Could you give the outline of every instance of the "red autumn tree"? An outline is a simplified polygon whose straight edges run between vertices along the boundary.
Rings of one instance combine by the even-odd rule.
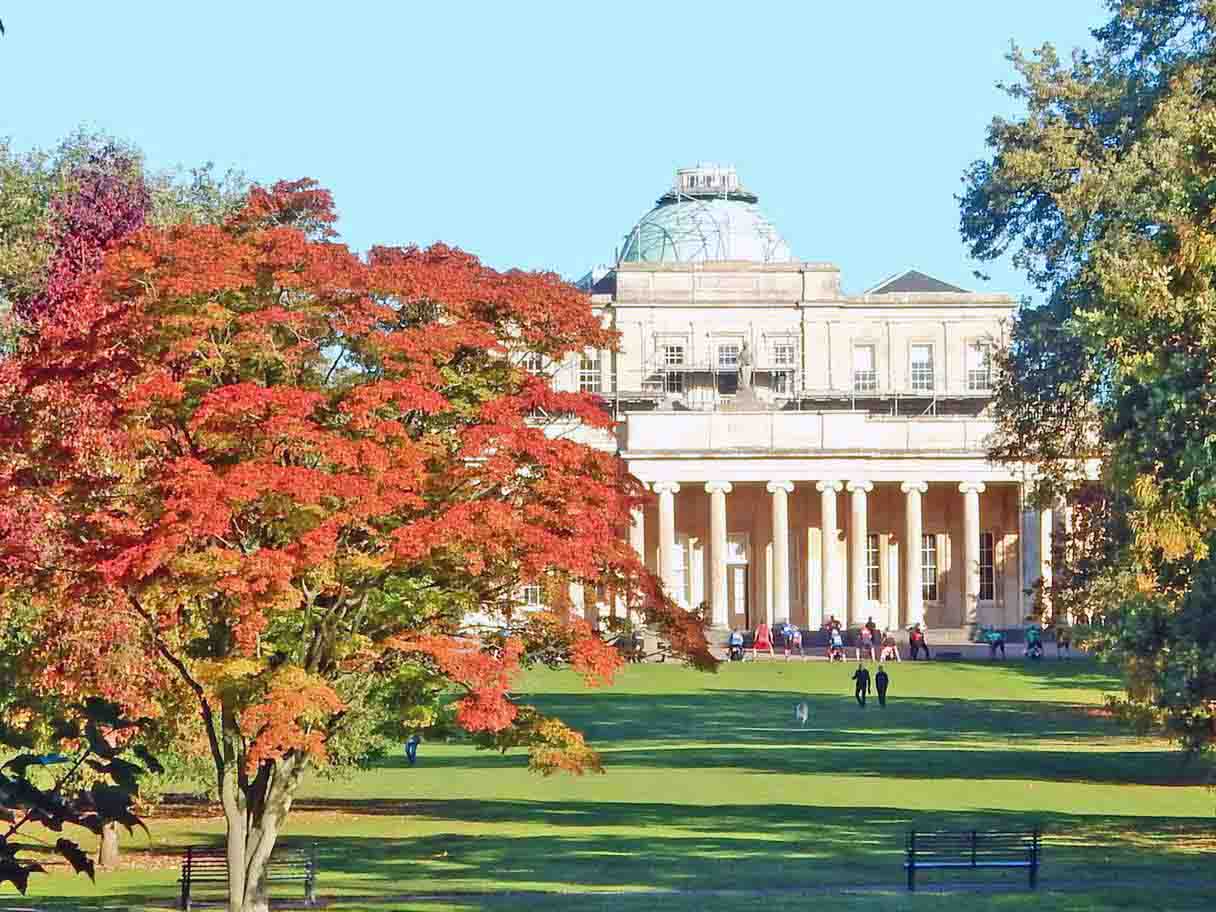
[[[594,397],[556,391],[518,365],[528,352],[554,361],[615,343],[581,294],[552,275],[493,271],[452,247],[376,249],[362,259],[333,240],[330,196],[307,181],[251,191],[247,206],[226,224],[143,228],[110,252],[101,271],[47,317],[0,372],[0,492],[6,585],[30,591],[48,629],[102,609],[112,616],[98,632],[136,625],[162,665],[189,689],[202,722],[228,827],[230,910],[265,909],[264,867],[307,764],[325,762],[329,747],[376,700],[396,702],[405,716],[444,688],[454,691],[457,723],[498,743],[527,745],[535,768],[581,770],[599,763],[577,734],[508,698],[513,673],[536,653],[558,650],[593,680],[609,678],[619,660],[585,623],[556,617],[541,624],[518,617],[511,598],[522,583],[558,578],[608,592],[661,628],[675,649],[700,667],[713,667],[698,620],[672,604],[623,539],[630,509],[642,494],[614,456],[546,432],[536,414],[573,416],[590,427],[611,423]],[[497,614],[512,635],[482,640],[464,626],[470,612]]]

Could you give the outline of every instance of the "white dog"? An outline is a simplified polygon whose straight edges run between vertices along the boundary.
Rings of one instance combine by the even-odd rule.
[[[795,720],[804,728],[809,720],[809,707],[806,701],[799,702],[795,709]]]

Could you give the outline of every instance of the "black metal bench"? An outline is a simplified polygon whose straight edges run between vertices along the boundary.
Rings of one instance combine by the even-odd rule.
[[[909,831],[907,839],[905,868],[907,873],[907,889],[914,892],[916,871],[920,869],[1028,868],[1029,887],[1036,890],[1041,859],[1041,831],[1036,828],[1030,831]]]
[[[221,886],[226,892],[228,880],[227,859],[225,847],[190,846],[185,849],[179,880],[181,887],[180,909],[190,912],[194,891],[198,885],[211,886]],[[317,871],[315,845],[307,849],[275,848],[267,865],[266,878],[268,882],[303,882],[306,904],[311,905],[316,901],[316,883]]]

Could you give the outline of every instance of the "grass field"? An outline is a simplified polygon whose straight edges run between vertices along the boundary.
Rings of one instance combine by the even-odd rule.
[[[481,753],[461,743],[423,743],[414,769],[397,758],[343,781],[311,780],[288,826],[288,842],[318,842],[322,863],[321,893],[351,908],[443,910],[695,910],[757,907],[772,912],[823,903],[845,910],[976,908],[1020,910],[1212,909],[1216,892],[1216,798],[1211,767],[1185,761],[1165,742],[1131,736],[1101,714],[1102,697],[1118,683],[1089,662],[915,664],[894,665],[890,706],[859,709],[851,698],[850,666],[775,662],[726,666],[715,676],[667,666],[631,666],[610,689],[589,690],[570,673],[533,672],[521,686],[528,700],[575,723],[605,753],[606,776],[541,778],[526,771],[522,756]],[[97,885],[59,873],[33,880],[27,906],[140,908],[171,903],[175,887],[174,846],[220,839],[222,823],[204,813],[180,811],[149,820],[154,841],[129,840],[124,870],[99,875]],[[915,897],[903,893],[902,849],[907,828],[945,827],[1035,826],[1047,831],[1041,891],[1028,893],[1023,872],[928,874]],[[812,715],[806,729],[796,725],[793,710],[798,699],[807,699]],[[7,887],[0,889],[0,907],[21,905]]]

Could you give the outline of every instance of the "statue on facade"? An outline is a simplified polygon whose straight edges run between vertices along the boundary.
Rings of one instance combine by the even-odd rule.
[[[752,388],[754,370],[752,356],[748,342],[744,341],[737,358],[738,378],[738,387],[740,390]]]

